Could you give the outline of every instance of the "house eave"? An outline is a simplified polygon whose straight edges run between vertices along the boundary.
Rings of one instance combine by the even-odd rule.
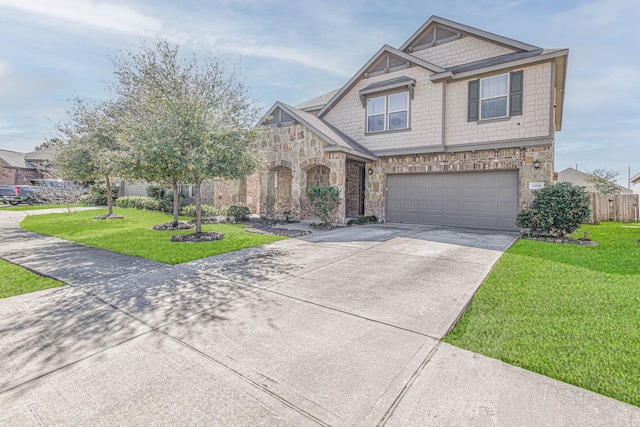
[[[366,70],[383,54],[388,53],[395,55],[405,60],[410,63],[414,64],[434,73],[441,73],[447,71],[442,68],[421,59],[408,54],[400,50],[394,48],[388,45],[384,45],[354,75],[323,107],[316,116],[321,118],[340,100],[344,97],[359,80],[363,77]]]
[[[417,30],[400,48],[400,50],[405,51],[431,24],[435,23],[450,27],[462,32],[482,38],[517,50],[530,51],[538,49],[538,47],[512,39],[492,33],[442,18],[434,15]]]
[[[374,155],[370,155],[353,149],[341,146],[327,146],[323,148],[323,151],[328,152],[342,152],[346,153],[348,157],[356,160],[371,161],[377,161],[378,157]]]
[[[549,61],[558,58],[567,58],[569,50],[567,49],[560,50],[548,53],[543,53],[537,56],[503,63],[464,72],[454,73],[450,71],[434,74],[429,79],[434,83],[445,81],[462,80],[490,73],[507,69],[511,69],[523,66]]]
[[[374,153],[379,157],[440,153],[450,153],[471,151],[492,150],[511,148],[523,148],[535,146],[550,146],[553,142],[553,138],[548,137],[544,138],[533,138],[506,140],[487,142],[470,143],[450,145],[443,145],[439,144],[430,146],[414,147],[399,149],[378,150]]]

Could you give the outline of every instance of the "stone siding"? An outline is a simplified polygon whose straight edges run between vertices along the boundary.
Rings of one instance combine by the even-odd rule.
[[[468,80],[447,84],[446,117],[446,124],[445,139],[447,145],[499,141],[550,136],[551,102],[551,63],[543,63],[524,68],[523,114],[503,119],[467,122]],[[509,71],[495,72],[495,75],[503,74]]]
[[[456,66],[515,52],[514,49],[509,48],[482,40],[472,36],[467,36],[460,39],[412,52],[410,54],[438,66],[445,68]]]
[[[344,203],[346,157],[345,153],[335,152],[325,153],[322,148],[329,144],[301,123],[288,126],[264,128],[264,134],[252,147],[255,152],[261,154],[263,164],[259,173],[259,181],[260,215],[269,218],[283,219],[285,215],[292,219],[305,219],[313,217],[306,194],[306,189],[309,182],[320,181],[336,187],[340,190],[342,200],[336,214],[336,222],[343,222],[345,217],[345,201]],[[316,167],[323,166],[329,169],[327,172]]]
[[[380,158],[377,162],[367,163],[365,167],[373,169],[374,173],[366,177],[365,206],[365,215],[375,215],[384,221],[386,213],[385,199],[386,187],[386,176],[390,174],[423,173],[446,173],[472,171],[476,172],[483,171],[518,170],[519,180],[518,198],[520,207],[528,206],[533,199],[533,194],[529,187],[529,182],[552,182],[553,172],[553,146],[535,146],[535,147],[492,150],[482,150],[474,152],[439,153],[405,156],[392,156]],[[537,160],[542,164],[539,168],[535,170],[533,163]]]

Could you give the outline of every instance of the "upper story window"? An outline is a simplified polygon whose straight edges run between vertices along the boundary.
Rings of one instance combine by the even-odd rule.
[[[506,74],[469,81],[468,86],[468,121],[478,121],[520,115],[523,113],[523,71],[519,71]]]
[[[376,132],[390,130],[407,129],[409,126],[409,91],[373,97],[367,99],[367,132]]]
[[[482,79],[480,80],[480,88],[480,119],[486,119],[502,117],[506,117],[508,109],[508,74]]]

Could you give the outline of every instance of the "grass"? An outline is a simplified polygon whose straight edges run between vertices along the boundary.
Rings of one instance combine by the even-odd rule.
[[[0,259],[0,298],[4,298],[65,285],[63,283],[53,279],[40,276],[30,271]]]
[[[51,204],[49,205],[19,205],[15,206],[5,207],[0,206],[0,210],[15,211],[41,210],[48,209],[60,208],[81,207],[86,207],[90,205],[82,204],[63,205],[57,204]]]
[[[640,228],[626,228],[629,224],[603,223],[598,226],[584,226],[578,234],[588,230],[591,239],[600,243],[597,247],[555,244],[521,239],[502,256],[454,330],[445,338],[445,342],[623,401],[640,406],[640,232]]]
[[[152,226],[170,221],[172,216],[156,212],[119,208],[113,212],[125,216],[124,220],[94,220],[94,216],[106,214],[106,210],[79,211],[71,214],[66,213],[29,216],[22,221],[21,228],[42,234],[57,236],[69,240],[130,255],[134,255],[168,264],[178,264],[201,258],[261,245],[286,238],[281,236],[271,236],[244,232],[245,225],[238,224],[219,224],[203,225],[203,231],[216,231],[224,234],[224,238],[218,241],[198,243],[176,243],[170,241],[172,235],[191,233],[195,230],[167,231],[156,231],[151,229]]]

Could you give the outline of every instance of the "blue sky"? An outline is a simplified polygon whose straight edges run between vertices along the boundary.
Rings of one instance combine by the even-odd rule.
[[[150,40],[159,35],[195,54],[211,53],[227,57],[242,68],[251,93],[267,109],[276,99],[293,105],[342,86],[384,43],[398,47],[433,14],[541,47],[570,49],[563,129],[556,136],[556,171],[577,165],[583,171],[603,167],[620,172],[620,183],[625,186],[629,165],[633,176],[640,171],[640,66],[640,0],[472,0],[424,1],[303,0],[293,1],[267,0],[172,1],[164,0],[0,0],[0,149],[26,152],[55,134],[54,123],[62,119],[70,99],[77,96],[92,99],[104,98],[104,82],[111,80],[112,67],[107,58],[121,51],[137,51],[143,40]]]

